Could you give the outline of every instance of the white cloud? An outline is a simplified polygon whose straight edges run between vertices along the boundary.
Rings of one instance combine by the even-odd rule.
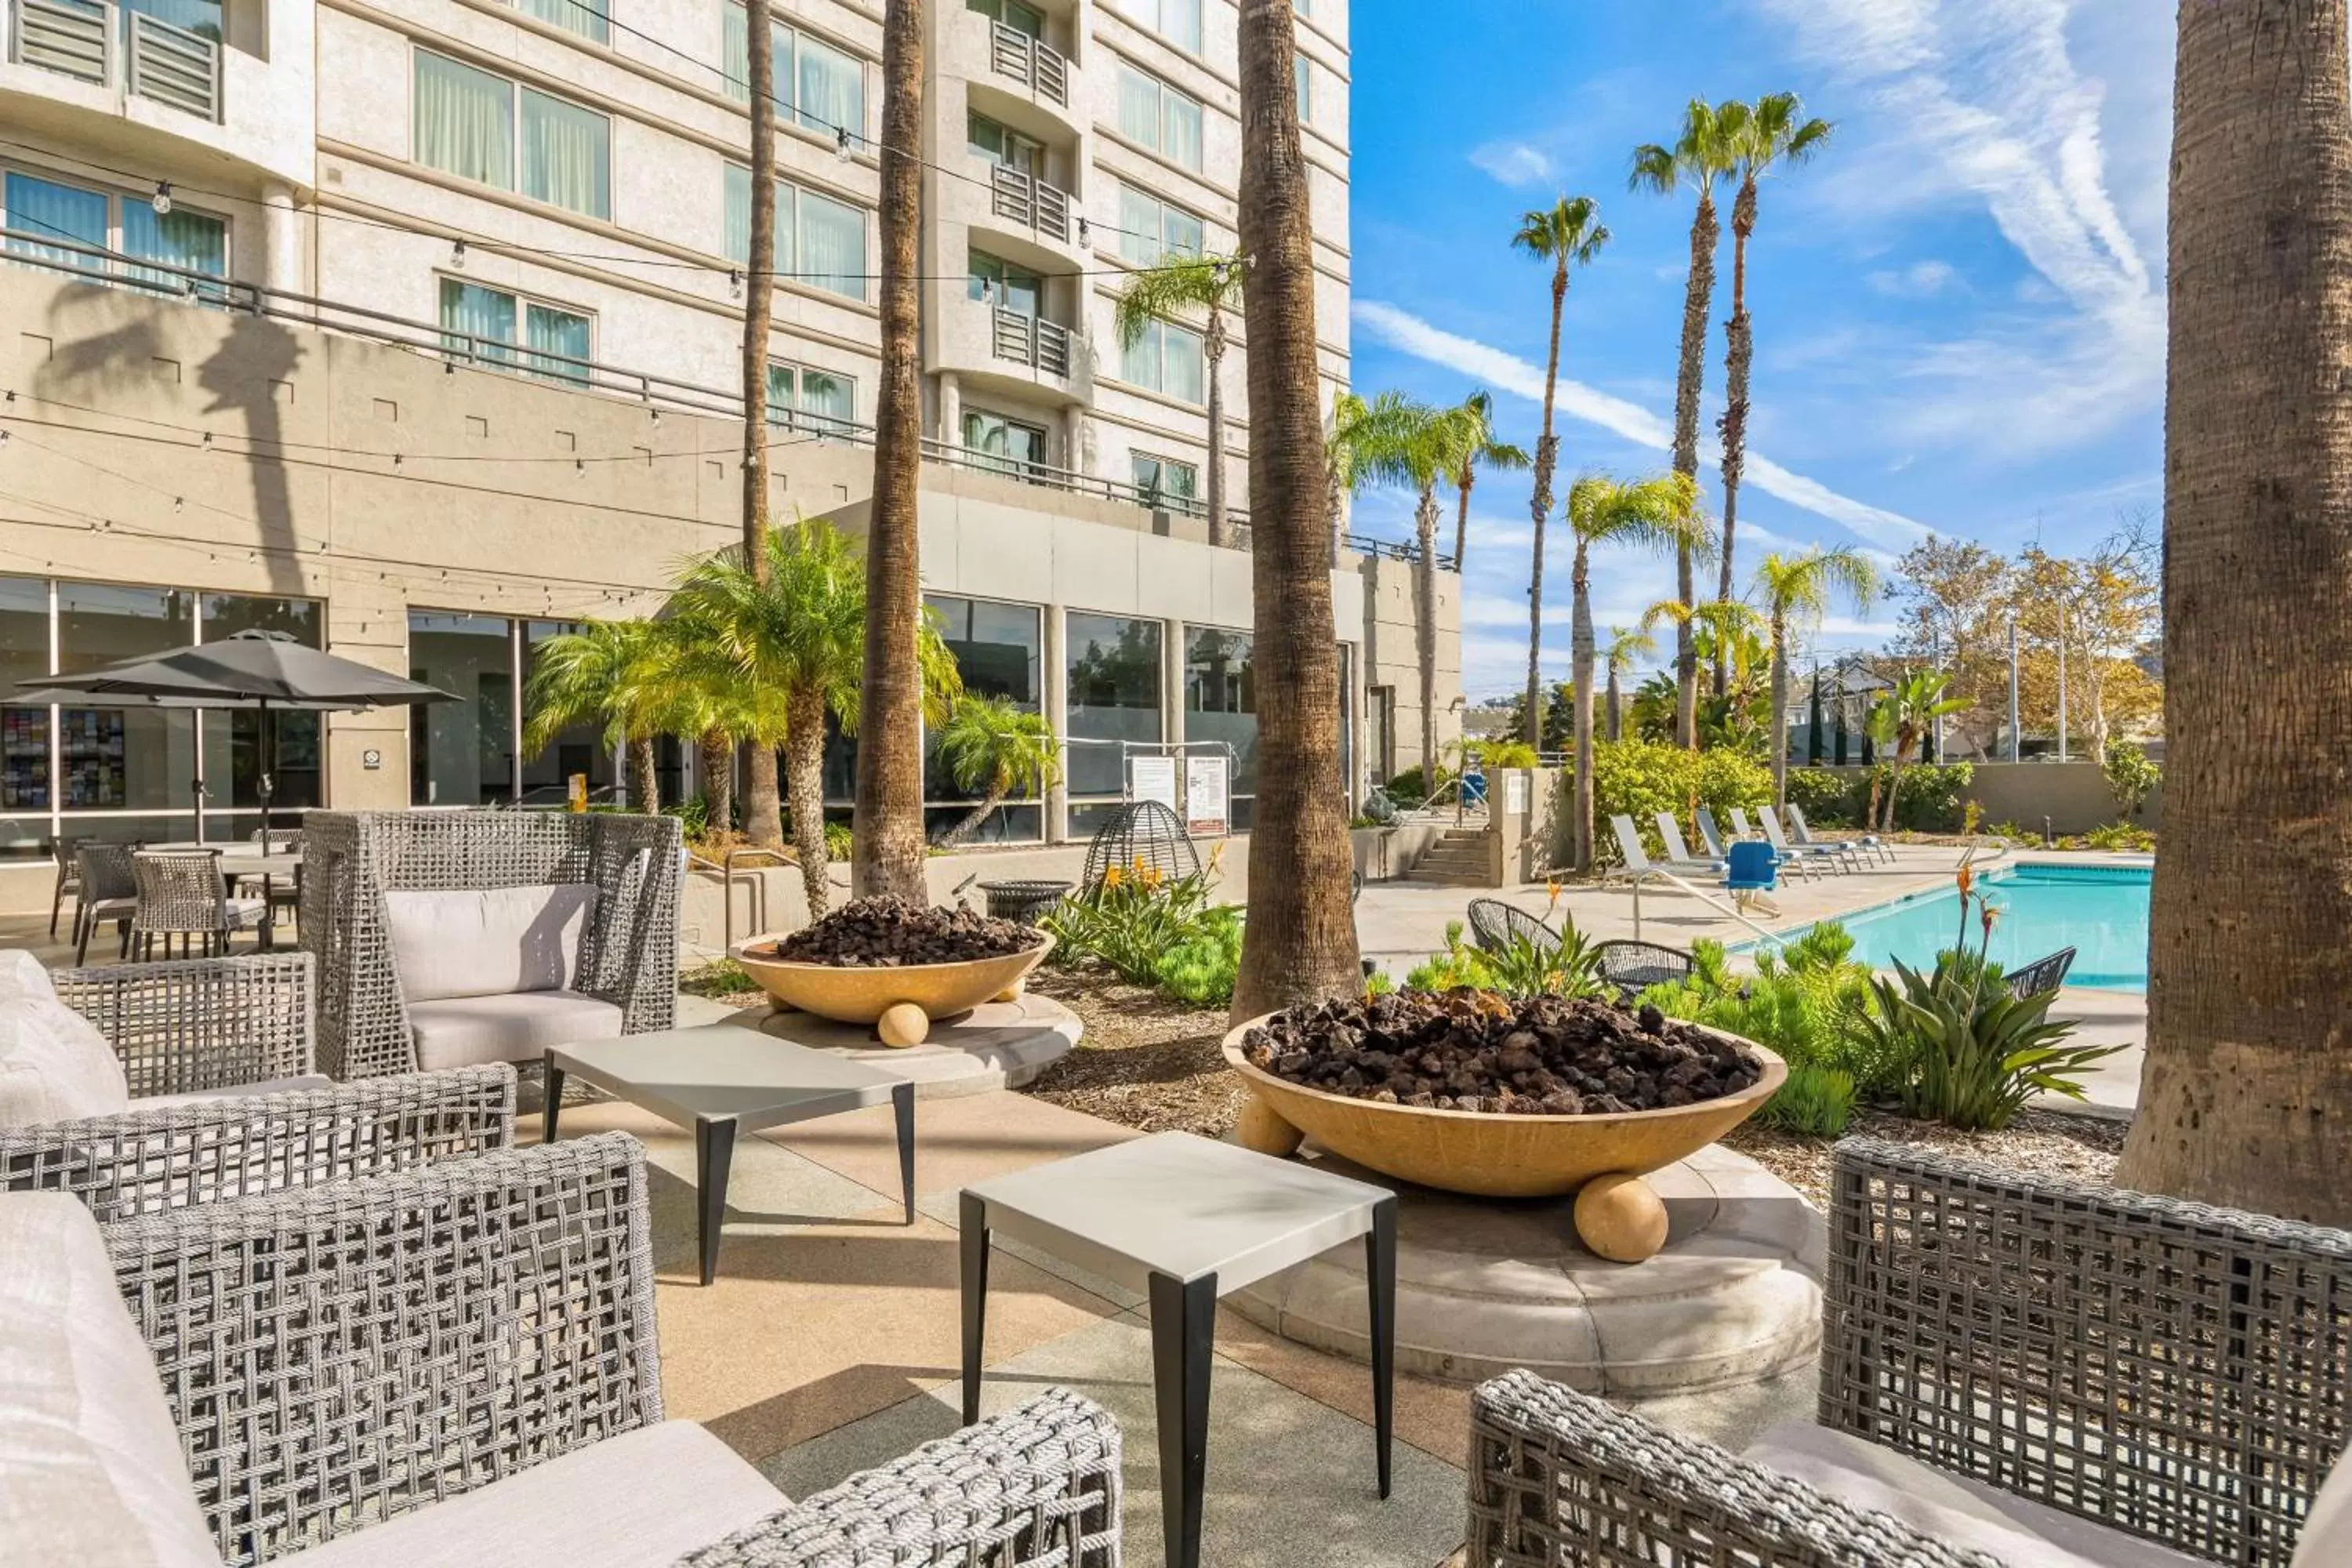
[[[1352,307],[1355,321],[1371,335],[1402,353],[1458,372],[1468,379],[1535,403],[1544,395],[1542,368],[1508,352],[1444,331],[1391,304],[1359,299]],[[1931,531],[1915,521],[1837,493],[1814,480],[1788,470],[1751,449],[1747,456],[1746,476],[1759,490],[1839,524],[1872,542],[1895,551],[1906,548]],[[1637,445],[1662,451],[1671,447],[1671,423],[1639,405],[1567,378],[1556,389],[1556,406],[1568,417],[1602,428]],[[1706,447],[1709,462],[1715,456],[1712,441]]]
[[[1486,142],[1467,154],[1472,163],[1503,184],[1518,188],[1545,184],[1553,179],[1557,169],[1552,158],[1526,141],[1504,139]]]
[[[1951,265],[1940,260],[1923,260],[1905,268],[1874,270],[1864,279],[1874,291],[1896,298],[1928,298],[1938,294],[1957,281],[1957,272]]]

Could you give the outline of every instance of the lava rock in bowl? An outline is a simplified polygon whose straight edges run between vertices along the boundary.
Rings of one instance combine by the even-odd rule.
[[[958,963],[1008,956],[1035,949],[1044,939],[1036,929],[959,908],[951,910],[922,906],[895,896],[857,900],[775,942],[765,955],[785,962],[853,968],[883,968]]]
[[[1522,999],[1464,988],[1444,993],[1409,991],[1279,1013],[1242,1037],[1242,1057],[1259,1070],[1306,1088],[1381,1103],[1492,1114],[1567,1117],[1680,1108],[1739,1093],[1762,1077],[1763,1064],[1730,1038],[1667,1018],[1654,1006],[1631,1011],[1603,1001],[1543,996]]]

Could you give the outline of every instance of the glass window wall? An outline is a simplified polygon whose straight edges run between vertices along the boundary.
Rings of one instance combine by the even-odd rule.
[[[1258,731],[1255,710],[1254,637],[1248,633],[1203,626],[1187,628],[1186,646],[1184,735],[1187,742],[1222,742],[1231,748],[1231,827],[1237,832],[1248,830],[1253,817]]]
[[[966,691],[977,696],[1001,698],[1031,713],[1042,710],[1042,612],[1035,606],[930,594],[924,599],[957,663]],[[932,835],[948,830],[968,815],[968,806],[954,803],[977,801],[984,792],[960,788],[932,745],[927,747],[925,766],[926,830]],[[974,842],[1036,842],[1043,837],[1043,806],[1034,792],[1002,804],[971,836]]]
[[[1072,612],[1066,618],[1066,734],[1071,743],[1066,764],[1071,805],[1069,832],[1075,837],[1092,832],[1124,797],[1124,751],[1119,745],[1086,742],[1118,742],[1155,743],[1165,740],[1161,709],[1162,625],[1160,621]]]

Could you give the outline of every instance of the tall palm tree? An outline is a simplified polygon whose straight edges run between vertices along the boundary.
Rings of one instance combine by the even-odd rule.
[[[1880,704],[1886,717],[1878,720],[1872,737],[1875,746],[1888,743],[1880,731],[1886,721],[1891,721],[1893,753],[1890,779],[1885,800],[1883,828],[1891,832],[1895,826],[1900,784],[1913,754],[1918,751],[1937,718],[1965,710],[1969,703],[1942,695],[1952,679],[1949,673],[1917,669],[1899,677]]]
[[[1220,368],[1229,342],[1227,314],[1240,300],[1242,268],[1235,258],[1224,256],[1181,256],[1134,274],[1116,300],[1114,329],[1122,348],[1133,349],[1142,342],[1152,323],[1198,310],[1205,316],[1202,341],[1206,382],[1208,447],[1205,500],[1209,542],[1222,547],[1226,542],[1225,476],[1225,426]]]
[[[740,359],[743,416],[742,458],[742,553],[757,571],[765,569],[761,544],[771,526],[767,372],[775,271],[775,95],[769,0],[745,0],[751,124],[751,226]],[[746,759],[745,834],[752,844],[770,847],[781,844],[777,760],[772,746],[752,746]],[[707,752],[703,758],[706,786],[723,771],[731,792],[731,767],[714,771],[715,757]]]
[[[1416,491],[1415,529],[1416,648],[1419,668],[1421,765],[1424,780],[1434,782],[1439,757],[1435,688],[1436,655],[1436,543],[1440,514],[1437,492],[1440,485],[1454,479],[1479,437],[1475,421],[1463,406],[1442,408],[1415,403],[1392,391],[1376,396],[1364,421],[1365,433],[1351,459],[1359,479]]]
[[[1466,575],[1466,534],[1472,495],[1479,463],[1498,470],[1519,471],[1528,468],[1530,458],[1523,449],[1496,438],[1492,420],[1493,400],[1491,394],[1483,389],[1471,395],[1460,407],[1468,425],[1470,443],[1454,480],[1459,494],[1454,556],[1454,571]]]
[[[1605,697],[1607,738],[1613,742],[1622,739],[1622,682],[1633,669],[1638,660],[1656,655],[1656,638],[1648,628],[1612,626],[1609,642],[1601,656],[1606,675]]]
[[[2352,1225],[2352,1054],[2345,1050],[2340,1000],[2352,991],[2352,795],[2344,788],[2339,738],[2352,731],[2352,529],[2341,501],[2352,466],[2352,398],[2340,372],[2352,329],[2352,112],[2347,112],[2346,0],[2248,0],[2179,8],[2170,192],[2163,653],[2167,703],[2165,837],[2152,893],[2146,1070],[2117,1178],[2128,1185],[2336,1226]]]
[[[1589,555],[1593,546],[1611,543],[1673,552],[1685,547],[1704,548],[1706,534],[1695,483],[1686,476],[1669,474],[1628,483],[1592,474],[1577,479],[1570,489],[1565,514],[1575,542],[1571,577],[1573,599],[1572,637],[1575,730],[1574,806],[1571,821],[1572,864],[1578,870],[1590,870],[1594,863],[1594,732],[1593,715],[1595,642],[1591,606]]]
[[[1598,205],[1591,198],[1560,196],[1551,208],[1527,211],[1512,240],[1513,247],[1552,265],[1550,321],[1541,428],[1533,463],[1534,481],[1530,505],[1533,532],[1529,589],[1530,640],[1526,697],[1528,712],[1539,712],[1542,588],[1545,530],[1553,504],[1552,485],[1557,468],[1558,442],[1554,431],[1554,405],[1560,362],[1563,317],[1571,266],[1589,265],[1611,238],[1610,231],[1598,221]]]
[[[1060,748],[1045,717],[1002,698],[967,694],[958,700],[936,739],[940,760],[958,787],[982,795],[970,812],[936,839],[937,847],[950,847],[966,841],[1010,795],[1041,794],[1060,777]]]
[[[1719,598],[1733,598],[1738,498],[1744,469],[1753,340],[1746,291],[1748,247],[1757,227],[1759,183],[1776,167],[1803,163],[1826,145],[1833,130],[1829,121],[1805,117],[1800,97],[1791,91],[1769,94],[1749,105],[1726,104],[1718,112],[1718,131],[1727,142],[1738,184],[1731,222],[1735,244],[1731,315],[1727,326],[1727,405],[1719,421],[1725,499],[1720,526]],[[1726,667],[1718,656],[1714,684],[1717,697],[1726,691]]]
[[[1715,197],[1716,185],[1733,172],[1734,161],[1724,130],[1725,117],[1703,99],[1693,99],[1685,107],[1682,130],[1674,145],[1644,144],[1634,151],[1630,186],[1668,195],[1685,188],[1696,191],[1696,207],[1692,227],[1676,388],[1672,453],[1674,470],[1696,481],[1705,351],[1712,306],[1719,230]],[[1675,670],[1677,694],[1676,731],[1683,744],[1696,750],[1697,668],[1692,624],[1686,618],[1677,623]],[[1693,555],[1677,552],[1677,595],[1685,606],[1696,604]]]
[[[1795,556],[1770,553],[1759,563],[1755,577],[1754,595],[1762,603],[1770,631],[1771,671],[1770,763],[1777,805],[1786,804],[1788,682],[1791,634],[1817,626],[1840,596],[1852,602],[1857,610],[1866,610],[1881,591],[1878,569],[1868,556],[1848,546],[1825,551],[1817,546]]]
[[[659,809],[656,741],[692,720],[675,690],[652,677],[654,666],[665,658],[665,630],[655,622],[589,620],[577,630],[550,637],[534,647],[525,701],[530,717],[522,738],[526,753],[537,755],[562,731],[581,724],[601,724],[606,743],[626,749],[629,768],[627,792],[632,808],[649,814]]]
[[[881,354],[876,431],[875,477],[866,538],[867,590],[861,706],[868,723],[856,759],[853,889],[859,896],[891,895],[927,903],[922,801],[921,674],[919,637],[924,622],[920,584],[918,493],[921,435],[919,291],[925,20],[925,0],[889,0],[883,24],[883,110],[879,215]]]
[[[1395,392],[1382,393],[1369,403],[1356,393],[1341,391],[1334,398],[1332,410],[1324,426],[1326,497],[1330,517],[1331,547],[1334,562],[1339,548],[1347,500],[1366,484],[1391,482],[1378,463],[1379,455],[1393,447],[1401,438],[1401,432],[1419,416],[1419,406]]]
[[[1297,110],[1293,0],[1242,0],[1239,21],[1239,92],[1243,152],[1239,187],[1239,250],[1253,258],[1243,278],[1252,453],[1248,469],[1259,736],[1258,782],[1251,850],[1253,893],[1232,1006],[1234,1017],[1354,994],[1362,985],[1351,899],[1351,863],[1341,746],[1341,695],[1329,564],[1331,521],[1320,512],[1329,484],[1322,440],[1312,218]]]

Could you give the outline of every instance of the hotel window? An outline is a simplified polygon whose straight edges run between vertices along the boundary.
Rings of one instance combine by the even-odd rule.
[[[966,0],[966,9],[984,15],[1034,40],[1043,41],[1045,35],[1043,14],[1017,0]]]
[[[411,803],[419,805],[488,805],[519,798],[547,805],[562,800],[570,774],[586,773],[593,795],[608,792],[614,783],[614,751],[593,722],[559,731],[539,752],[526,754],[521,740],[530,715],[528,706],[530,677],[541,645],[555,636],[582,629],[576,623],[413,608],[407,617],[410,677],[452,694],[457,700],[420,706],[410,712]]]
[[[1136,343],[1121,345],[1119,379],[1186,403],[1198,405],[1204,402],[1205,369],[1202,339],[1199,334],[1172,323],[1152,321]]]
[[[1155,510],[1177,510],[1190,513],[1199,511],[1199,474],[1196,465],[1139,452],[1130,454],[1132,483],[1141,504]]]
[[[1174,88],[1122,63],[1118,77],[1118,127],[1121,134],[1184,167],[1198,170],[1202,166],[1202,105]]]
[[[598,218],[610,217],[610,122],[604,116],[457,61],[420,50],[415,55],[415,158],[427,166]]]
[[[968,250],[968,297],[1035,320],[1041,313],[1043,277],[975,248]]]
[[[1230,826],[1234,831],[1248,830],[1253,819],[1258,729],[1255,707],[1254,638],[1250,633],[1197,626],[1187,628],[1184,736],[1188,742],[1223,742],[1232,748]]]
[[[1122,259],[1144,267],[1158,266],[1171,255],[1202,255],[1204,251],[1203,220],[1131,186],[1119,186],[1118,250]]]
[[[980,459],[976,466],[1022,477],[1029,476],[1045,464],[1047,435],[1044,428],[982,409],[966,408],[962,416],[962,446]]]
[[[977,696],[1000,698],[1028,713],[1042,710],[1042,614],[1036,606],[940,595],[926,595],[924,602],[955,659],[966,691]],[[926,830],[932,836],[950,830],[967,816],[981,793],[959,786],[933,744],[929,744],[925,763]],[[1009,797],[976,828],[971,837],[978,842],[1035,842],[1043,838],[1043,805],[1035,794]]]
[[[1150,29],[1180,48],[1196,56],[1202,52],[1202,0],[1121,0],[1121,7],[1139,24]]]
[[[1000,166],[1028,176],[1041,177],[1045,174],[1045,158],[1043,144],[978,111],[967,111],[967,135],[969,151]]]
[[[831,372],[773,361],[767,367],[767,412],[770,424],[808,429],[821,434],[833,432],[850,433],[856,430],[855,380]]]
[[[796,119],[801,125],[830,136],[840,127],[861,138],[866,132],[864,64],[859,58],[784,24],[772,21],[772,91],[780,119]],[[750,100],[750,63],[747,12],[736,0],[724,0],[724,91],[739,103]]]
[[[133,279],[167,296],[191,295],[211,304],[226,302],[226,289],[184,274],[226,279],[228,230],[226,220],[174,201],[168,215],[154,212],[152,195],[80,185],[11,168],[0,181],[0,229],[5,229],[6,252],[60,269]],[[156,265],[148,267],[72,250],[51,242],[58,239],[105,249]]]
[[[1310,123],[1312,120],[1312,70],[1310,62],[1305,55],[1295,55],[1294,62],[1297,110],[1301,124]]]
[[[775,250],[778,270],[788,279],[857,300],[866,299],[866,218],[865,210],[779,181],[775,206]],[[751,230],[751,175],[748,168],[730,163],[725,167],[723,245],[728,258],[740,264],[749,262]]]
[[[593,320],[583,312],[444,276],[439,280],[439,324],[444,332],[443,353],[459,363],[494,368],[518,368],[541,378],[585,384],[591,377],[585,362],[593,357]]]
[[[1161,708],[1162,622],[1073,611],[1066,616],[1066,735],[1073,741],[1125,742],[1155,745],[1164,740]],[[1072,835],[1093,832],[1119,805],[1125,793],[1123,747],[1108,744],[1073,744],[1065,757],[1066,773],[1071,802],[1068,829]]]
[[[519,0],[519,8],[528,14],[601,43],[608,42],[608,0]]]

